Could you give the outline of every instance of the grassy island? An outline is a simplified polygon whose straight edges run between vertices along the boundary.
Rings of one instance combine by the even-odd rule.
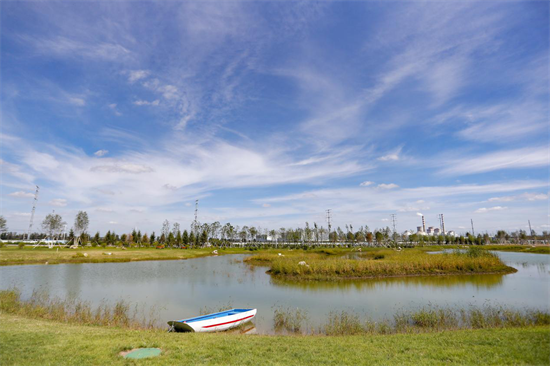
[[[270,267],[269,273],[273,275],[308,280],[323,280],[386,277],[409,276],[440,275],[478,274],[491,273],[512,273],[516,271],[513,267],[506,266],[495,254],[471,246],[468,250],[459,252],[431,254],[419,249],[407,249],[399,250],[391,249],[359,251],[346,254],[340,251],[327,250],[308,252],[294,251],[287,251],[283,253],[262,253],[246,258],[246,262],[255,265],[264,265]]]

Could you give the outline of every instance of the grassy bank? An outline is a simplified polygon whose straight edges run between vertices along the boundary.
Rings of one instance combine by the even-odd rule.
[[[514,309],[501,306],[487,305],[481,307],[473,306],[461,309],[435,307],[431,306],[416,310],[397,312],[391,319],[387,318],[377,321],[362,318],[356,313],[347,311],[331,312],[325,317],[326,322],[316,326],[310,326],[308,312],[304,309],[278,308],[274,310],[273,326],[276,331],[286,334],[300,333],[305,334],[337,335],[415,333],[468,329],[517,327],[550,325],[550,312],[533,309]],[[88,302],[72,298],[63,299],[50,297],[43,291],[33,292],[29,299],[23,300],[18,289],[0,291],[0,313],[22,316],[31,319],[44,319],[73,324],[98,326],[119,327],[131,329],[154,329],[156,324],[163,324],[160,329],[166,329],[165,323],[157,321],[155,309],[150,309],[147,315],[122,300],[112,305],[103,304],[93,309]],[[216,310],[207,308],[205,314],[222,310],[232,307],[228,305]]]
[[[21,249],[15,246],[6,246],[0,249],[0,265],[43,264],[78,263],[128,262],[133,261],[166,260],[174,260],[194,258],[212,255],[214,248],[184,249],[170,249],[138,248],[124,249],[112,247],[100,248],[102,247],[89,247],[76,249],[62,248],[57,247],[50,249],[43,247],[39,247],[34,250],[31,246],[27,246]],[[218,250],[219,254],[242,253],[246,251],[236,248],[231,249]]]
[[[124,365],[137,363],[122,358],[118,352],[138,347],[160,347],[163,354],[157,358],[139,360],[140,365],[192,364],[197,365],[384,365],[392,364],[409,365],[450,365],[457,364],[514,365],[521,364],[538,365],[547,364],[550,356],[550,350],[547,346],[550,336],[550,329],[546,327],[536,327],[472,330],[434,333],[361,336],[269,336],[222,334],[169,333],[152,330],[142,330],[74,325],[45,320],[34,320],[12,315],[0,314],[0,357],[3,366],[12,365]]]
[[[486,245],[481,248],[488,250],[502,251],[517,252],[527,253],[544,254],[550,254],[550,246],[541,246],[519,245]]]
[[[281,254],[275,253],[263,253],[247,258],[246,261],[251,264],[269,266],[271,275],[297,279],[316,280],[408,276],[477,274],[484,273],[512,273],[516,270],[505,265],[497,256],[472,246],[466,252],[459,252],[435,254],[429,254],[423,249],[406,249],[399,251],[391,249],[377,250],[371,250],[364,252],[355,252],[352,258],[329,252],[298,252]]]

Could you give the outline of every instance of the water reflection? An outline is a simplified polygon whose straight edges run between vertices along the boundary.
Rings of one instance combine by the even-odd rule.
[[[322,291],[334,289],[338,289],[353,288],[357,290],[366,289],[375,289],[399,286],[414,287],[443,287],[447,288],[473,286],[477,289],[489,289],[502,284],[504,275],[500,274],[490,274],[486,275],[467,275],[445,276],[424,276],[396,277],[365,279],[356,279],[333,281],[302,281],[290,280],[278,277],[271,280],[273,284],[279,286],[286,286],[298,288],[309,291]]]

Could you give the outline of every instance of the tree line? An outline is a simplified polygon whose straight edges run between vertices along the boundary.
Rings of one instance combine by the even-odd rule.
[[[529,235],[523,230],[510,233],[500,229],[493,238],[486,233],[475,236],[469,233],[460,236],[440,235],[423,235],[419,233],[407,235],[392,232],[389,227],[381,229],[370,230],[368,225],[362,226],[356,231],[351,224],[346,224],[344,228],[338,227],[330,232],[315,222],[311,226],[307,221],[304,227],[271,229],[245,225],[241,226],[228,223],[222,224],[218,221],[211,223],[192,223],[190,230],[182,230],[179,222],[171,223],[165,220],[160,231],[148,233],[135,229],[131,232],[120,234],[110,230],[103,235],[98,232],[93,235],[88,234],[89,218],[85,211],[79,211],[69,233],[65,233],[66,223],[59,214],[48,214],[42,222],[42,233],[31,234],[29,239],[38,240],[44,239],[61,240],[74,245],[114,246],[174,248],[181,247],[199,247],[209,244],[217,246],[235,243],[271,243],[306,244],[310,245],[331,243],[336,244],[363,244],[380,246],[425,244],[475,244],[479,245],[491,243],[514,243],[521,244],[530,240],[550,240],[550,235],[546,230],[540,235]],[[0,216],[0,238],[6,240],[26,239],[26,234],[8,233],[5,217]]]

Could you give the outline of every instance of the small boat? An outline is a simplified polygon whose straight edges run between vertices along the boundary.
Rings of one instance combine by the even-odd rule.
[[[182,320],[170,321],[168,323],[170,327],[169,331],[184,332],[207,332],[224,331],[236,327],[253,319],[257,313],[257,309],[232,309],[225,311]]]

